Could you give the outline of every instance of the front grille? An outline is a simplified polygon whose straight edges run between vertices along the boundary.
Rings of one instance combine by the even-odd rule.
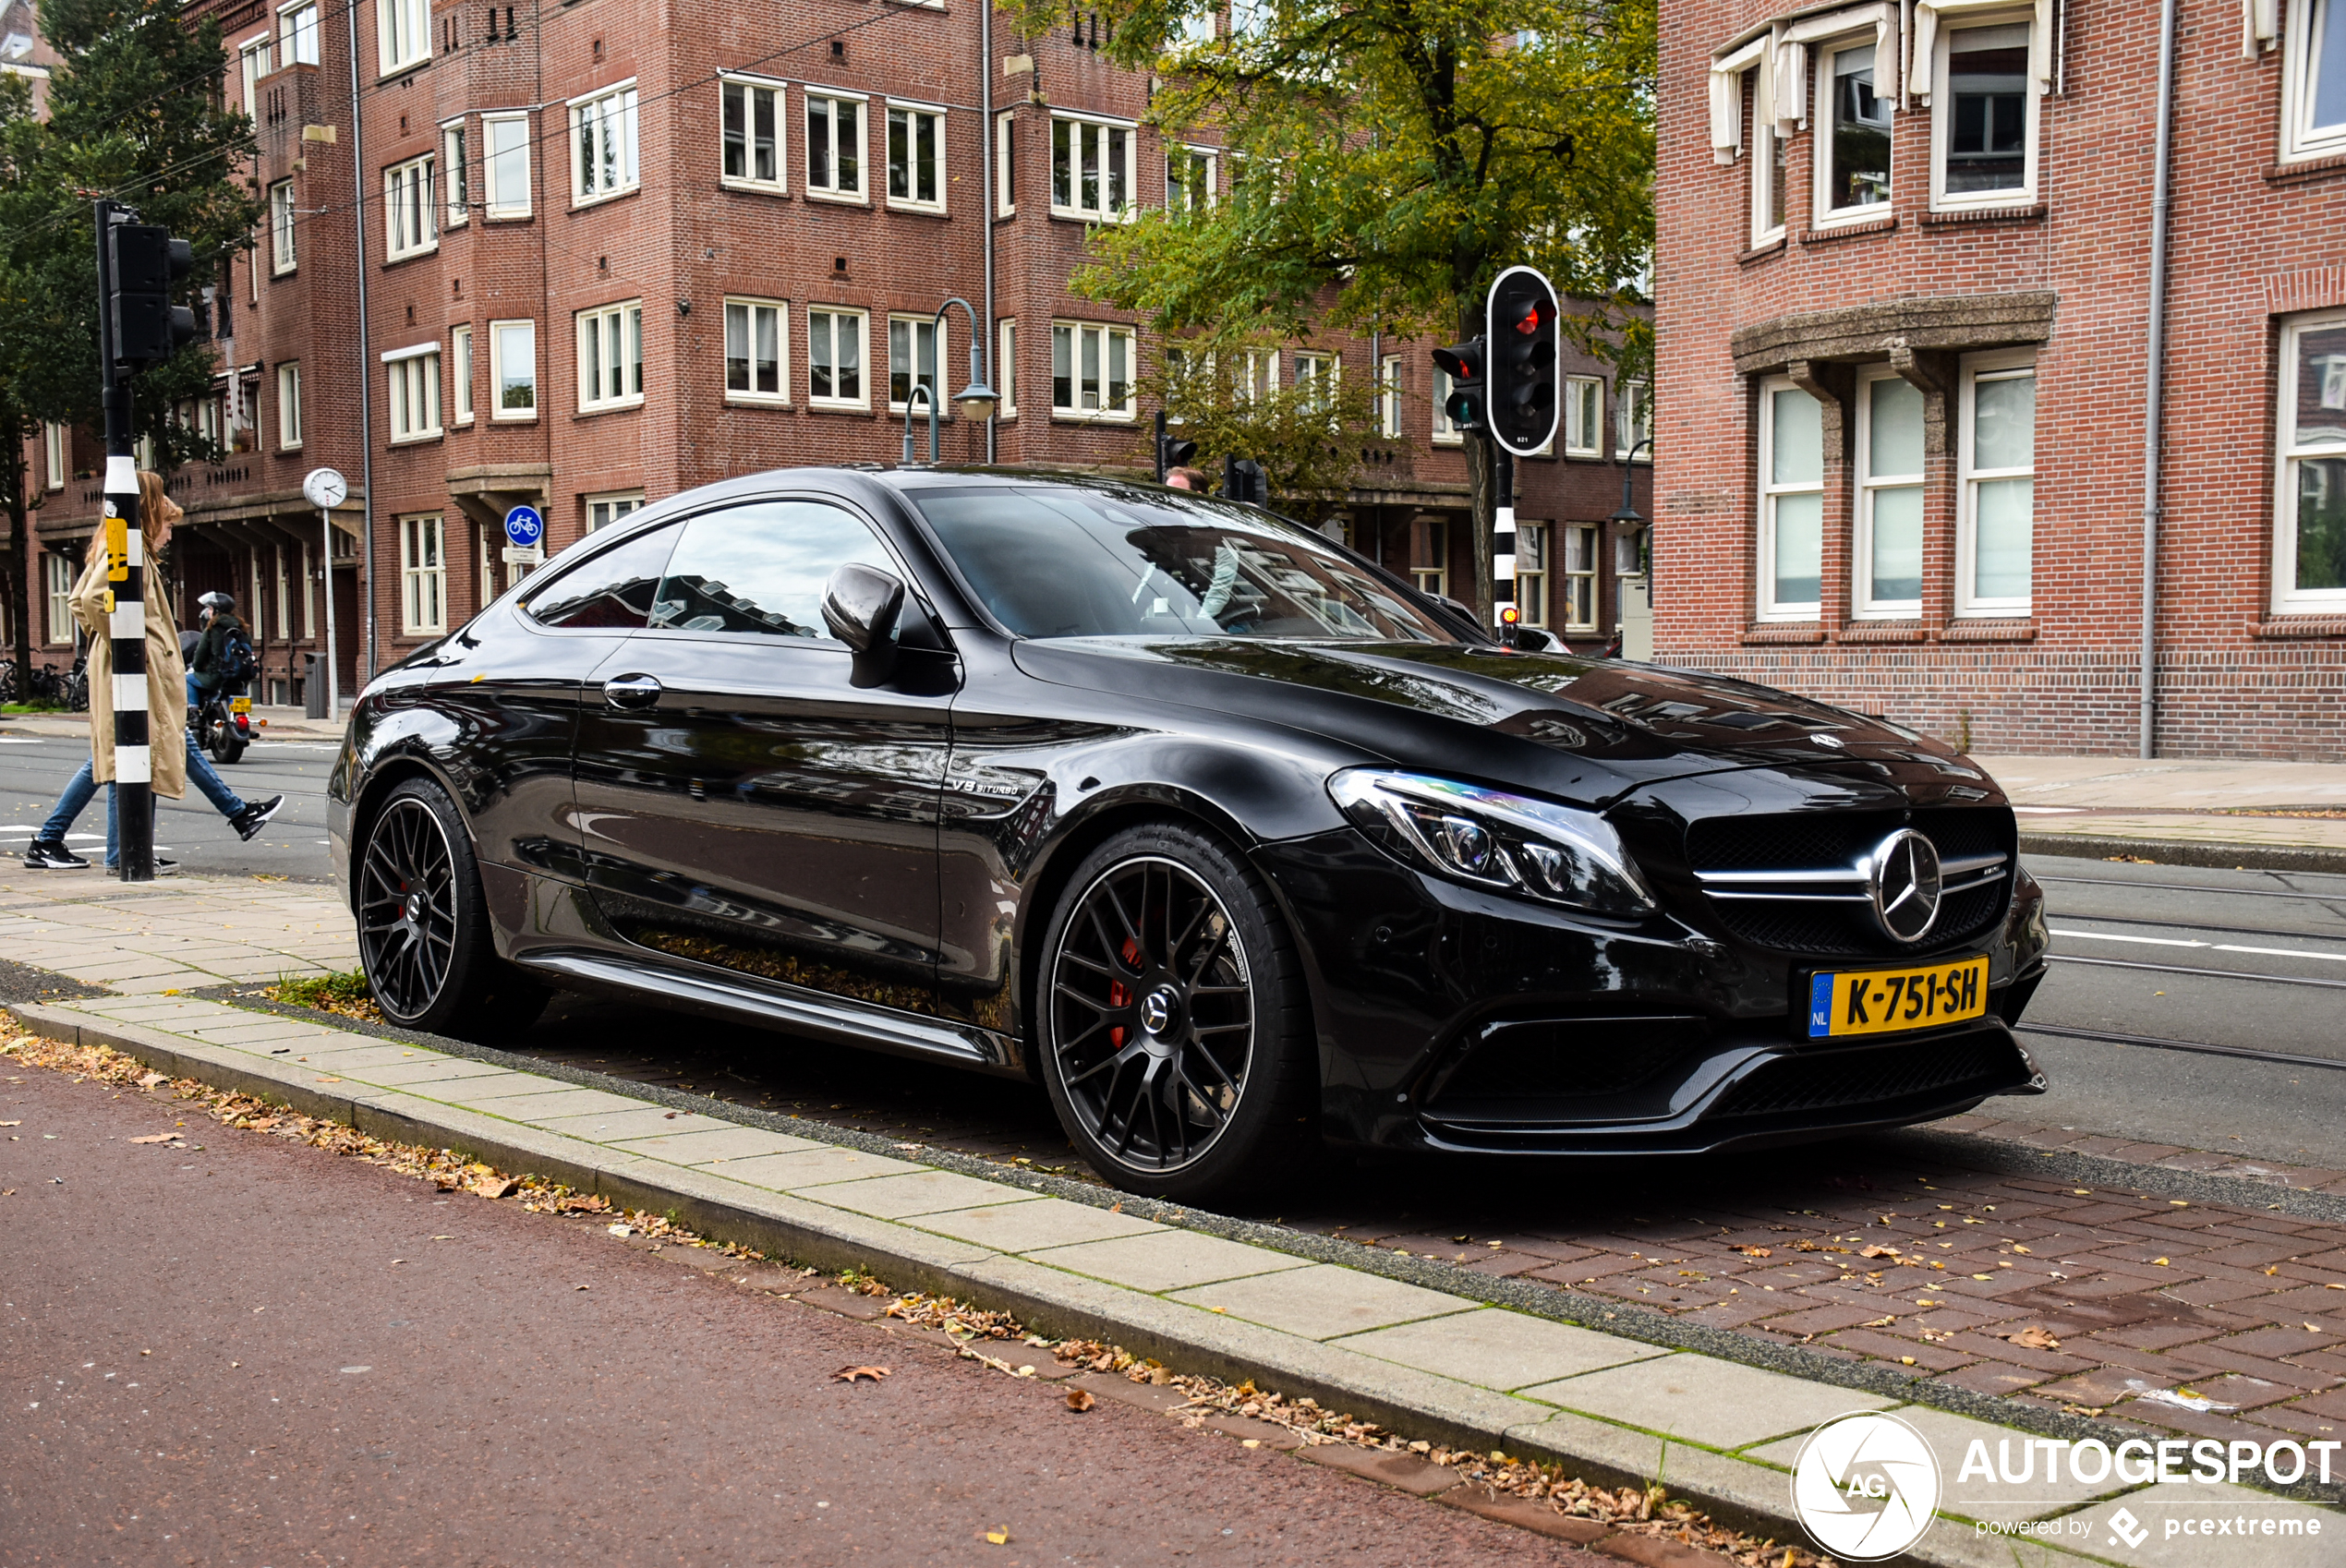
[[[1754,946],[1777,951],[1824,957],[1860,957],[1924,950],[1973,937],[2001,918],[2009,899],[2016,849],[2013,818],[2005,807],[1982,807],[1889,812],[1819,813],[1711,818],[1692,823],[1687,832],[1687,857],[1713,917],[1731,934]],[[1931,840],[1945,868],[1945,891],[1937,919],[1922,942],[1911,948],[1887,936],[1875,923],[1858,867],[1872,850],[1900,826],[1912,826]]]
[[[1862,1052],[1839,1052],[1777,1057],[1733,1087],[1710,1114],[1710,1119],[1774,1116],[1879,1104],[1893,1110],[1902,1103],[1928,1098],[1933,1103],[1949,1102],[1973,1091],[1983,1095],[2013,1086],[2021,1078],[2021,1065],[2013,1047],[2000,1040],[1977,1035]]]

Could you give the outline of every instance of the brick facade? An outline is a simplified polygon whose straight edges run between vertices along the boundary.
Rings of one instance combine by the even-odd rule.
[[[1747,0],[1666,0],[1662,34],[1659,205],[1657,657],[1810,693],[1986,749],[2126,753],[2135,749],[2140,670],[2145,388],[2159,7],[2082,0],[1997,10],[1951,4],[1934,17],[1943,42],[1976,25],[2032,26],[2025,103],[2036,120],[2033,188],[1964,203],[1933,193],[1934,114],[1950,138],[1958,93],[1938,55],[1936,108],[1911,94],[1889,119],[1889,200],[1836,227],[1814,166],[1826,138],[1815,83],[1844,47],[1877,45],[1874,88],[1890,109],[1922,7],[1778,7]],[[2183,0],[2178,48],[2155,686],[2157,750],[2169,754],[2346,759],[2346,609],[2276,605],[2277,396],[2283,331],[2294,314],[2346,303],[2346,159],[2294,156],[2282,137],[2284,78],[2301,66],[2299,38],[2244,46],[2239,0]],[[1965,372],[1998,349],[2036,365],[2032,582],[2026,606],[1965,613],[1961,586]],[[1919,610],[1862,615],[1855,554],[1862,475],[1856,419],[1867,377],[1881,367],[1923,394]],[[1763,594],[1761,404],[1781,376],[1822,406],[1821,576],[1813,612],[1770,616]],[[1806,67],[1808,90],[1774,107],[1785,125],[1783,235],[1755,235],[1757,111],[1790,56]]]

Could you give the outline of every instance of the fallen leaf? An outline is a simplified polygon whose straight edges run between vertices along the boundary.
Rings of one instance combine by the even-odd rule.
[[[1929,1298],[1917,1298],[1916,1305],[1919,1307],[1930,1307],[1942,1304],[1940,1300]]]
[[[1097,1403],[1095,1396],[1088,1390],[1081,1388],[1070,1388],[1066,1394],[1066,1405],[1070,1411],[1081,1413],[1090,1411]]]
[[[1916,1357],[1909,1356],[1900,1357],[1902,1365],[1912,1366],[1916,1364]]]
[[[2029,1248],[2015,1244],[2013,1248],[2015,1253],[2025,1256],[2033,1255]]]
[[[2327,1332],[2320,1325],[2307,1321],[2304,1325],[2306,1330],[2317,1333]]]
[[[497,1200],[510,1196],[518,1188],[519,1183],[513,1178],[478,1177],[468,1184],[468,1190],[485,1199]]]
[[[343,1081],[341,1078],[333,1076],[320,1077],[315,1081],[321,1083],[337,1083]]]
[[[1868,1321],[1860,1326],[1868,1328],[1881,1328],[1890,1326],[1895,1323],[1897,1320],[1895,1315],[1888,1315]]]
[[[177,1135],[171,1133],[161,1134],[129,1139],[127,1141],[134,1144],[150,1145],[170,1142]]]
[[[1988,1281],[1991,1279],[1991,1275],[1984,1273],[1976,1273],[1971,1276],[1975,1281]]]
[[[608,1233],[615,1236],[628,1237],[635,1235],[634,1226],[624,1224],[612,1224],[607,1227]]]
[[[2278,1274],[2278,1266],[2274,1265],[2266,1267],[2262,1272],[2266,1276],[2274,1276]]]
[[[1251,1439],[1245,1439],[1241,1441],[1241,1447],[1248,1449],[1258,1449],[1261,1445],[1260,1440]]]
[[[998,1545],[1007,1545],[1011,1538],[1006,1526],[998,1529],[986,1532],[985,1538],[988,1543]]]
[[[2043,1327],[2033,1325],[2003,1336],[2008,1342],[2023,1348],[2037,1350],[2051,1350],[2060,1348],[2060,1341]]]
[[[2153,1263],[2158,1266],[2170,1266],[2170,1260],[2166,1257],[2161,1256],[2153,1260]]]
[[[1741,1245],[1732,1248],[1744,1255],[1756,1258],[1766,1258],[1772,1256],[1772,1249],[1769,1248],[1747,1245]]]
[[[1895,1258],[1900,1254],[1895,1247],[1876,1244],[1868,1246],[1861,1249],[1860,1256],[1868,1259],[1887,1257]]]
[[[22,1120],[13,1120],[0,1121],[0,1127],[18,1127],[23,1125]]]
[[[890,1375],[890,1369],[884,1366],[853,1366],[833,1374],[833,1381],[844,1381],[852,1383],[859,1379],[877,1381]]]
[[[2330,1282],[2325,1285],[2324,1288],[2335,1290],[2346,1290],[2346,1283]]]

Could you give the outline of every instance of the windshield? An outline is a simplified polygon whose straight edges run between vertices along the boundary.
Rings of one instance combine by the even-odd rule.
[[[1392,587],[1301,528],[1241,508],[1174,494],[1036,487],[921,492],[913,497],[964,578],[994,616],[1021,637],[1040,638],[1109,636],[1237,636],[1270,639],[1454,643],[1460,640]]]

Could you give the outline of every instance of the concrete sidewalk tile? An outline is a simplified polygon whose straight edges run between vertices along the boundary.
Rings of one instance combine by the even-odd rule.
[[[1509,1391],[1668,1353],[1661,1347],[1502,1309],[1484,1309],[1380,1329],[1338,1339],[1334,1343],[1379,1357],[1484,1387]]]
[[[909,1162],[856,1150],[833,1146],[731,1162],[720,1167],[704,1167],[728,1179],[771,1190],[791,1192],[828,1185],[911,1173],[926,1168]]]
[[[2105,1523],[2122,1505],[2149,1533],[2147,1540],[2123,1554],[2123,1561],[2151,1568],[2208,1568],[2209,1564],[2254,1562],[2257,1568],[2335,1568],[2340,1553],[2337,1536],[2346,1529],[2346,1518],[2338,1510],[2285,1500],[2231,1483],[2194,1484],[2186,1488],[2150,1486],[2117,1501],[2091,1505],[2077,1512],[2092,1523],[2083,1535],[2063,1538],[2089,1543],[2088,1550],[2100,1549],[2114,1533]],[[2213,1534],[2218,1520],[2244,1518],[2255,1523],[2255,1544],[2226,1548],[2195,1530],[2204,1527]],[[2288,1521],[2303,1530],[2318,1519],[2319,1533],[2263,1536],[2263,1519],[2274,1519],[2277,1531]],[[2169,1534],[2170,1525],[2192,1527],[2195,1533]]]
[[[214,983],[214,977],[197,971],[179,970],[175,971],[137,978],[91,982],[103,984],[124,995],[158,995],[167,992],[204,986]],[[86,977],[74,975],[78,980]]]
[[[320,1037],[317,1026],[297,1020],[264,1018],[257,1021],[248,1016],[240,1019],[223,1019],[181,1024],[172,1031],[224,1044],[275,1043],[291,1039],[312,1039]]]
[[[594,1142],[616,1145],[660,1131],[693,1133],[730,1130],[732,1125],[691,1112],[664,1112],[657,1106],[635,1102],[636,1109],[614,1112],[609,1111],[562,1117],[527,1117],[534,1125]]]
[[[1160,1293],[1236,1278],[1307,1267],[1309,1260],[1186,1230],[1166,1230],[1033,1252],[1033,1260],[1145,1292]]]
[[[449,1104],[470,1108],[485,1108],[498,1099],[547,1092],[565,1086],[539,1075],[508,1069],[500,1069],[493,1075],[483,1075],[457,1085],[446,1095],[433,1097],[443,1099]]]
[[[818,1149],[826,1145],[794,1136],[728,1124],[710,1129],[675,1132],[672,1123],[663,1135],[619,1142],[617,1147],[655,1159],[683,1165],[708,1165],[770,1154]]]
[[[370,1041],[358,1037],[360,1043],[350,1049],[312,1049],[294,1054],[308,1057],[308,1065],[379,1081],[377,1075],[385,1069],[409,1065],[438,1055],[434,1053]],[[458,1058],[440,1057],[442,1062]]]
[[[1175,1298],[1207,1308],[1224,1309],[1237,1317],[1308,1338],[1324,1340],[1375,1328],[1467,1311],[1479,1305],[1467,1298],[1330,1264],[1315,1264],[1300,1269],[1238,1280],[1179,1293]]]
[[[1964,1518],[1994,1522],[2012,1522],[2062,1514],[2095,1498],[2125,1490],[2124,1484],[2109,1476],[2098,1486],[2076,1482],[2063,1465],[2050,1481],[2042,1473],[2043,1453],[2026,1449],[2035,1435],[1922,1405],[1905,1405],[1888,1411],[1921,1433],[1938,1459],[1941,1477],[1941,1513]],[[1956,1480],[1973,1441],[1984,1441],[1990,1463],[2029,1467],[2026,1482],[1994,1485]],[[1742,1457],[1791,1468],[1808,1435],[1803,1431],[1743,1453]]]
[[[1680,1353],[1522,1390],[1521,1395],[1706,1446],[1730,1450],[1810,1428],[1846,1412],[1886,1408],[1895,1401],[1691,1353]]]
[[[1164,1228],[1145,1220],[1058,1198],[1041,1198],[1027,1201],[997,1204],[926,1215],[918,1222],[922,1228],[982,1243],[1004,1253],[1032,1253],[1044,1249],[1159,1231]]]
[[[1665,1443],[1659,1437],[1571,1413],[1555,1413],[1547,1417],[1508,1426],[1496,1446],[1511,1455],[1538,1459],[1564,1459],[1573,1466],[1572,1473],[1602,1485],[1646,1485],[1661,1474]]]
[[[1030,1200],[1021,1189],[952,1172],[925,1169],[894,1176],[861,1181],[818,1195],[818,1200],[877,1217],[894,1219]]]
[[[539,1093],[504,1096],[488,1107],[493,1115],[539,1125],[554,1120],[596,1116],[609,1116],[645,1109],[647,1103],[600,1090],[579,1088],[550,1081]]]
[[[440,1056],[419,1052],[413,1061],[369,1069],[369,1081],[387,1086],[417,1086],[492,1076],[508,1070],[490,1064],[462,1057]]]

